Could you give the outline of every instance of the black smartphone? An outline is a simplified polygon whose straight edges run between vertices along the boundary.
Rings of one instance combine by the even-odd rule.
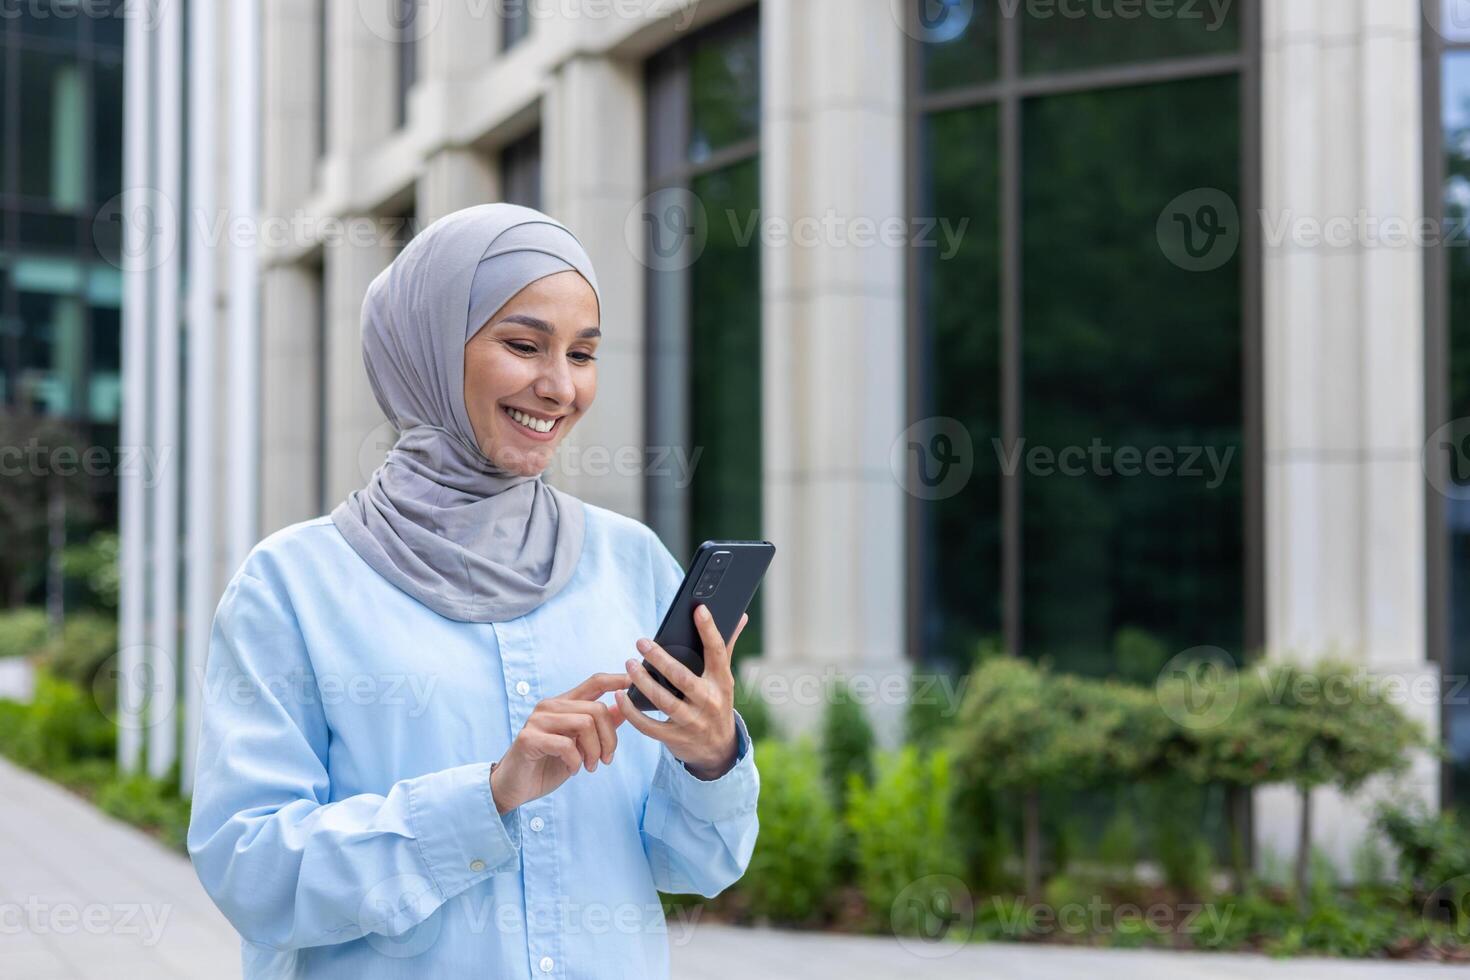
[[[728,643],[746,611],[775,553],[775,546],[767,541],[706,541],[699,547],[689,565],[684,579],[654,638],[655,642],[697,675],[702,676],[704,669],[703,645],[693,617],[694,610],[700,603],[707,606],[721,635]],[[642,711],[659,710],[635,685],[630,685],[627,692],[634,705]],[[682,700],[685,695],[645,659],[644,666],[656,681]]]

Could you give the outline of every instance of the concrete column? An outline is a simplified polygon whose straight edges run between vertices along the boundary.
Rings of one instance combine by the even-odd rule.
[[[345,244],[325,251],[326,326],[325,363],[325,471],[326,505],[329,510],[355,489],[363,486],[382,454],[368,462],[363,447],[369,441],[383,452],[392,441],[384,438],[382,427],[387,424],[371,391],[361,352],[360,315],[365,292],[374,277],[393,260],[395,249],[388,243],[377,243],[363,248]]]
[[[549,477],[556,485],[592,503],[641,519],[643,507],[642,451],[644,444],[644,267],[629,247],[624,232],[626,217],[643,195],[644,128],[641,65],[593,56],[577,56],[561,65],[553,78],[544,105],[545,210],[577,234],[595,264],[601,289],[603,336],[599,349],[599,387],[596,406],[568,436]]]
[[[418,220],[423,227],[444,215],[469,206],[496,201],[500,195],[499,175],[486,155],[472,148],[458,148],[446,147],[436,152],[425,161],[423,175],[417,183],[416,203]]]
[[[861,691],[881,740],[895,742],[901,723],[907,665],[904,649],[904,495],[889,469],[890,446],[904,426],[904,250],[837,235],[812,247],[786,240],[762,247],[764,522],[779,551],[763,588],[765,611],[764,656],[750,671],[790,731],[808,729],[822,717],[821,684],[835,672],[882,690],[871,697]],[[762,217],[764,221],[877,222],[904,216],[903,39],[886,0],[770,0],[762,5]],[[772,686],[779,678],[794,685],[789,695]]]
[[[317,478],[320,333],[317,325],[319,281],[313,270],[294,264],[268,266],[262,277],[262,377],[269,396],[261,399],[261,535],[318,514]],[[272,122],[263,133],[262,199],[265,215],[289,217],[298,212],[313,192],[317,147],[315,62],[318,54],[316,0],[282,0],[265,6],[264,114]]]
[[[377,18],[370,24],[364,14],[368,6],[352,2],[331,2],[329,6],[327,24],[330,52],[328,96],[331,106],[329,117],[329,169],[350,174],[361,150],[379,145],[394,129],[397,79],[396,48],[382,20]]]
[[[1343,4],[1263,4],[1263,160],[1265,473],[1267,638],[1269,656],[1312,660],[1329,654],[1356,659],[1372,671],[1424,679],[1438,675],[1426,651],[1424,497],[1420,460],[1424,423],[1422,253],[1415,247],[1376,240],[1373,226],[1350,242],[1329,243],[1298,232],[1335,219],[1349,228],[1362,211],[1374,222],[1416,222],[1422,214],[1420,28],[1419,5],[1359,1]],[[1366,801],[1382,788],[1372,787],[1351,804],[1324,790],[1314,799],[1315,841],[1345,867],[1365,827]],[[1263,851],[1292,855],[1297,803],[1289,789],[1270,789],[1256,794],[1257,840]],[[1429,801],[1437,800],[1438,768],[1426,758],[1415,769],[1411,783]],[[1438,703],[1407,705],[1432,733],[1438,730]]]
[[[263,280],[263,375],[269,386],[270,396],[262,400],[261,535],[320,514],[322,502],[318,498],[319,457],[323,450],[319,420],[320,390],[318,366],[322,356],[319,323],[321,280],[315,269],[296,262],[267,268]]]

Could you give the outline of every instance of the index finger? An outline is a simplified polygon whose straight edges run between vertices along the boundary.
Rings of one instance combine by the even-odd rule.
[[[596,700],[601,694],[624,689],[631,683],[627,673],[614,673],[602,672],[590,676],[559,697],[576,700]]]

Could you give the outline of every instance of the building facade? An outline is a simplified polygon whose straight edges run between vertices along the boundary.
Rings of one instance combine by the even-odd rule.
[[[1409,682],[1411,711],[1450,746],[1451,765],[1422,760],[1409,781],[1429,801],[1470,799],[1470,710],[1449,694],[1470,665],[1464,520],[1459,465],[1430,435],[1470,413],[1457,383],[1470,352],[1457,301],[1470,270],[1448,243],[1421,239],[1464,218],[1469,25],[1418,1],[990,4],[965,0],[444,0],[396,5],[352,0],[271,0],[259,14],[260,106],[235,101],[250,49],[223,16],[217,27],[219,138],[205,158],[218,186],[258,187],[259,209],[214,256],[218,284],[199,309],[232,331],[203,371],[214,381],[218,512],[206,588],[217,596],[246,542],[326,511],[365,480],[394,438],[374,402],[359,355],[359,310],[366,286],[420,226],[462,206],[505,199],[541,207],[580,235],[605,290],[598,403],[569,437],[551,478],[573,494],[649,522],[679,556],[707,537],[766,537],[778,545],[741,671],[795,731],[813,726],[830,678],[859,684],[884,741],[896,740],[911,672],[958,670],[987,648],[1046,658],[1071,671],[1152,680],[1176,655],[1209,647],[1233,658],[1341,656]],[[1344,862],[1364,830],[1364,807],[1320,793],[1315,840]],[[1296,802],[1290,791],[1263,790],[1254,799],[1256,841],[1279,856],[1292,853]],[[242,159],[259,159],[259,180],[236,185]]]

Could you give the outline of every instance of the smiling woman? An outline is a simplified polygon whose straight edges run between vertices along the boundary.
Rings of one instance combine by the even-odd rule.
[[[714,896],[742,876],[755,846],[759,779],[748,734],[733,706],[732,642],[695,614],[706,652],[706,672],[683,687],[687,702],[673,701],[631,655],[667,671],[671,655],[648,640],[675,598],[683,569],[646,526],[553,489],[543,477],[552,453],[595,401],[601,301],[590,260],[572,232],[536,211],[498,203],[457,212],[424,229],[371,285],[363,306],[364,359],[375,396],[399,435],[379,470],[330,515],[279,531],[254,549],[227,588],[215,619],[203,689],[231,695],[205,704],[188,846],[204,887],[243,936],[246,977],[400,977],[406,958],[423,975],[667,977],[669,948],[663,923],[612,931],[565,920],[569,909],[624,922],[614,910],[661,908],[658,892]],[[389,676],[426,699],[322,697],[324,684],[361,692],[387,691]],[[671,713],[661,722],[644,717],[622,692],[631,683]],[[282,690],[280,677],[307,679]]]

